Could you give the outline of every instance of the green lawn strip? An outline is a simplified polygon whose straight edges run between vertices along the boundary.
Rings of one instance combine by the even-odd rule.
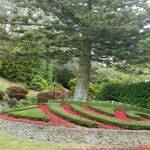
[[[19,111],[9,112],[8,115],[16,118],[25,118],[35,120],[43,121],[48,122],[50,120],[50,116],[49,118],[48,116],[43,113],[45,112],[43,112],[38,108],[32,108],[34,109],[21,110]]]
[[[68,121],[76,124],[79,125],[91,128],[95,127],[99,127],[100,126],[96,123],[92,121],[82,118],[80,118],[77,116],[72,115],[67,112],[61,108],[61,104],[59,103],[48,103],[48,105],[47,105],[50,111],[62,118]]]
[[[96,113],[89,112],[80,107],[76,105],[71,105],[71,108],[75,111],[83,115],[88,118],[102,122],[110,125],[114,125],[127,129],[142,129],[140,130],[146,129],[150,129],[150,122],[146,122],[134,121],[128,121],[122,120],[115,118],[110,118],[109,116],[105,116],[94,114]]]
[[[1,112],[3,114],[12,112],[16,111],[29,110],[27,109],[37,108],[37,105],[29,105],[31,106],[21,107],[10,109],[5,110]]]
[[[140,120],[141,118],[142,117],[138,114],[137,113],[139,112],[135,111],[126,111],[127,118],[128,117],[129,117],[136,120]]]
[[[150,114],[139,112],[140,113],[136,113],[138,114],[142,117],[147,118],[145,119],[150,119]]]
[[[138,120],[142,119],[140,118],[143,117],[147,119],[150,119],[150,114],[136,111],[129,111],[125,114],[128,114],[126,115],[134,119]]]
[[[114,108],[115,109],[123,109],[127,111],[131,111],[129,110],[134,111],[140,111],[145,113],[149,113],[150,111],[150,109],[148,109],[140,107],[133,106],[126,104],[120,103],[114,102],[116,103],[102,102],[97,103],[99,102],[95,103],[94,101],[93,105],[97,106],[110,107]]]
[[[115,112],[115,109],[111,107],[107,107],[97,106],[91,106],[89,105],[88,107],[98,112],[103,113],[107,115],[113,116]]]

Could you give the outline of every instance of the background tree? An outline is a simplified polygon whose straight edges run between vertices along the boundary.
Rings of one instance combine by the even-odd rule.
[[[42,4],[40,0],[25,0],[21,1],[15,0],[13,1],[18,5],[14,7],[19,11],[14,12],[15,19],[8,18],[1,23],[6,24],[10,24],[23,27],[29,26],[40,27],[40,32],[46,36],[47,41],[45,44],[44,51],[40,52],[40,56],[48,59],[58,56],[63,58],[68,59],[72,57],[79,57],[79,73],[78,80],[73,98],[77,99],[84,100],[88,98],[88,89],[90,77],[91,63],[92,60],[102,62],[109,64],[115,61],[126,60],[134,60],[136,63],[138,54],[143,55],[146,53],[137,48],[137,44],[142,37],[147,36],[148,31],[144,30],[145,25],[149,23],[148,5],[146,0],[127,0],[123,1],[119,0],[62,0],[64,1],[56,0],[42,0]],[[39,55],[39,52],[35,51],[34,54],[32,51],[32,56]],[[22,51],[21,54],[27,54]],[[20,12],[24,10],[23,14]]]

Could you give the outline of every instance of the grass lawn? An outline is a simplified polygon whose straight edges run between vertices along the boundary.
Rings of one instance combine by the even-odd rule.
[[[83,145],[67,144],[59,144],[52,142],[45,142],[29,140],[15,137],[7,135],[3,133],[0,133],[0,150],[63,150],[65,148],[70,148],[74,147],[83,148],[87,147],[87,145]]]
[[[26,86],[21,83],[16,83],[9,81],[8,80],[1,77],[0,78],[0,90],[4,91],[5,92],[7,88],[11,87],[12,86],[19,86],[24,87]],[[39,92],[38,91],[30,90],[29,91],[28,95],[31,96],[37,96],[35,95]]]
[[[34,109],[30,109],[18,111],[10,112],[9,115],[13,117],[20,118],[26,118],[34,120],[46,121],[46,122],[50,120],[50,117],[49,117],[42,112],[39,108],[32,108]]]

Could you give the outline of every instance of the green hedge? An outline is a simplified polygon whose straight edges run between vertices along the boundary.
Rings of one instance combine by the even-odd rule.
[[[126,83],[122,84],[108,84],[103,87],[99,93],[97,99],[102,100],[111,100],[118,101],[123,103],[127,103],[132,105],[136,105],[141,107],[150,108],[150,82],[144,83],[145,82],[142,82],[138,83],[130,84],[130,85]]]
[[[32,109],[28,109],[26,110],[14,111],[7,114],[9,115],[16,118],[25,118],[35,120],[48,122],[50,119],[50,117],[49,117],[42,112],[39,108],[36,108]]]
[[[98,112],[103,113],[108,115],[113,116],[115,112],[115,109],[112,107],[98,106],[93,106],[89,105],[89,107]]]
[[[92,121],[82,118],[80,118],[76,116],[74,116],[70,114],[61,108],[61,105],[58,103],[50,103],[47,105],[50,111],[51,111],[60,117],[68,121],[76,124],[79,125],[91,128],[97,127],[96,128],[100,126],[96,123]]]
[[[37,105],[29,105],[31,106],[21,107],[16,108],[12,109],[9,109],[5,110],[2,112],[0,113],[4,113],[3,114],[12,112],[17,111],[21,111],[30,109],[37,108]]]
[[[138,130],[150,129],[150,122],[146,122],[134,121],[126,121],[115,118],[112,118],[108,116],[104,116],[100,115],[90,112],[87,111],[80,107],[76,105],[71,105],[71,108],[75,111],[83,115],[88,118],[99,121],[100,122],[101,122],[111,125],[115,125],[125,129],[135,129],[133,130],[140,129]]]

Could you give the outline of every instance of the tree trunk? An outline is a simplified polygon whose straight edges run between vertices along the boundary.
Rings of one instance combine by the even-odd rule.
[[[91,56],[90,52],[87,51],[86,54],[83,52],[81,52],[79,59],[79,74],[77,84],[75,88],[74,99],[81,100],[86,100],[88,99],[89,89],[90,72],[91,68]]]

